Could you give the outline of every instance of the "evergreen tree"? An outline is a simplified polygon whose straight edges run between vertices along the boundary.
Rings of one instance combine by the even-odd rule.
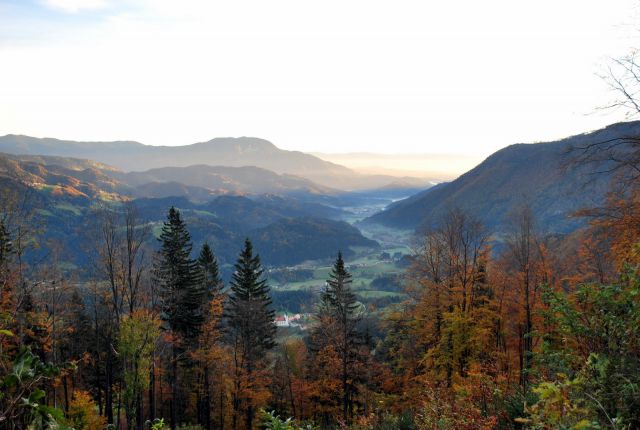
[[[222,290],[222,281],[220,277],[218,263],[209,244],[205,242],[202,247],[198,259],[198,263],[202,273],[202,282],[203,292],[208,302],[215,297]]]
[[[331,272],[329,278],[326,282],[326,287],[321,296],[320,313],[332,316],[342,323],[346,327],[353,324],[357,318],[357,311],[359,307],[355,295],[351,289],[352,275],[346,270],[341,252],[339,252]]]
[[[254,256],[251,242],[246,238],[244,247],[235,265],[235,270],[230,284],[231,293],[229,299],[228,314],[229,326],[234,339],[236,356],[240,357],[239,363],[245,375],[246,380],[251,381],[265,353],[275,346],[276,327],[274,321],[275,313],[271,308],[272,303],[269,294],[269,287],[263,277],[259,254]],[[243,395],[247,402],[246,413],[246,428],[251,429],[253,424],[255,409],[251,396]],[[236,416],[240,406],[239,382],[236,381],[236,391],[234,405]]]
[[[205,324],[200,340],[200,352],[201,376],[202,381],[198,392],[197,401],[198,419],[200,424],[207,430],[212,429],[211,410],[212,403],[211,388],[210,362],[209,358],[213,353],[219,327],[219,320],[221,315],[212,310],[218,309],[222,310],[223,297],[222,290],[223,283],[219,275],[218,263],[209,244],[205,242],[202,247],[198,259],[198,264],[202,273],[201,289],[205,299],[203,303],[203,313]]]
[[[195,260],[191,259],[192,244],[189,232],[177,209],[171,207],[167,219],[164,223],[160,237],[161,247],[157,254],[155,264],[155,277],[160,292],[162,307],[162,319],[167,323],[167,328],[180,335],[186,340],[196,337],[203,322],[200,310],[203,296],[200,286],[201,282],[201,273]]]
[[[341,252],[339,252],[322,295],[319,312],[320,326],[317,332],[326,337],[328,333],[334,336],[330,339],[324,339],[320,342],[333,345],[337,351],[340,362],[340,376],[342,388],[342,413],[344,422],[348,422],[353,405],[353,397],[355,393],[355,387],[354,383],[355,373],[354,367],[360,359],[360,347],[362,343],[362,337],[357,328],[360,318],[359,305],[351,288],[352,276],[346,269]]]
[[[203,323],[202,305],[204,300],[201,284],[201,272],[196,261],[191,258],[192,245],[190,235],[177,209],[171,206],[160,236],[161,247],[157,254],[155,264],[155,278],[160,292],[162,308],[161,317],[173,335],[171,373],[172,394],[171,407],[171,425],[174,430],[177,426],[178,408],[178,361],[184,351],[197,337]]]

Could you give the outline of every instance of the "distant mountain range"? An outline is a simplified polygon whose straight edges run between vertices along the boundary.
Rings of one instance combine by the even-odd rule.
[[[397,228],[412,229],[435,224],[450,207],[460,207],[475,215],[490,229],[497,232],[504,231],[508,222],[509,214],[518,206],[526,203],[531,206],[541,228],[549,232],[571,232],[585,221],[570,216],[575,210],[600,204],[609,188],[611,178],[609,174],[594,175],[593,166],[562,168],[569,156],[566,151],[573,146],[605,141],[614,138],[640,136],[640,121],[615,124],[597,131],[547,143],[525,144],[515,144],[496,152],[476,167],[453,181],[441,184],[390,205],[387,209],[372,216],[364,221]]]
[[[166,183],[177,183],[191,187],[195,187],[207,189],[213,194],[223,194],[227,193],[240,194],[263,194],[267,193],[286,194],[305,193],[330,195],[337,193],[337,190],[316,184],[309,180],[301,177],[285,174],[277,174],[269,170],[251,166],[237,167],[198,165],[183,167],[165,167],[153,169],[142,172],[131,172],[113,175],[134,188],[144,186],[137,194],[143,196],[151,196],[154,192],[151,185],[155,184],[161,190],[166,187]],[[170,195],[182,195],[180,194],[166,194]]]
[[[245,195],[277,194],[288,195],[336,195],[339,191],[319,185],[307,179],[292,175],[278,174],[265,169],[254,167],[235,167],[199,165],[183,167],[164,167],[141,172],[125,172],[111,166],[89,160],[55,156],[31,155],[13,155],[0,153],[0,163],[4,163],[4,169],[14,177],[23,177],[28,173],[36,175],[28,180],[33,183],[49,183],[53,185],[65,184],[73,186],[76,182],[68,179],[72,177],[80,181],[86,179],[102,182],[96,187],[134,197],[154,197],[185,196],[197,201],[207,201],[218,195],[230,194]],[[43,172],[46,176],[35,177]]]
[[[387,175],[367,175],[358,173],[345,167],[302,152],[282,150],[266,140],[248,137],[230,138],[217,138],[204,142],[181,146],[153,146],[131,141],[99,142],[80,142],[47,138],[37,138],[20,135],[7,135],[0,138],[0,152],[15,154],[68,157],[87,159],[106,164],[128,172],[170,167],[184,167],[198,165],[237,167],[252,166],[269,170],[275,173],[293,175],[308,179],[322,186],[342,190],[371,189],[389,185],[398,178]]]
[[[575,210],[600,204],[609,188],[610,174],[593,175],[592,165],[562,169],[570,147],[624,137],[640,136],[640,121],[615,124],[601,130],[548,143],[512,145],[493,154],[476,167],[451,182],[417,188],[413,178],[360,175],[346,168],[300,152],[280,150],[267,141],[251,138],[223,139],[182,147],[152,147],[133,142],[82,143],[11,135],[0,138],[0,156],[0,187],[28,194],[38,225],[45,226],[43,241],[65,246],[65,262],[82,265],[86,254],[74,243],[90,243],[87,233],[96,204],[117,206],[120,201],[134,199],[142,217],[157,233],[170,206],[174,205],[182,211],[197,246],[209,240],[228,271],[244,237],[251,237],[267,265],[293,265],[309,259],[329,259],[340,249],[349,257],[353,247],[378,248],[378,243],[363,236],[357,228],[341,220],[357,220],[393,201],[415,193],[360,222],[404,229],[413,229],[436,224],[450,207],[459,207],[478,217],[487,228],[498,234],[505,231],[510,213],[521,204],[528,203],[532,208],[542,230],[551,233],[570,233],[584,222],[570,216]],[[347,185],[357,188],[375,182],[379,186],[354,192],[345,192],[330,184]]]
[[[143,187],[157,187],[158,193],[173,194],[162,198],[152,195],[134,199],[142,221],[152,226],[157,234],[171,205],[179,208],[187,222],[197,249],[204,241],[211,242],[223,266],[233,262],[245,237],[252,238],[266,265],[294,265],[309,259],[329,259],[340,249],[347,255],[352,255],[352,247],[378,248],[378,243],[362,236],[358,229],[340,220],[344,214],[342,210],[312,201],[312,190],[293,188],[298,190],[305,199],[298,199],[292,196],[268,194],[245,196],[230,194],[214,195],[209,189],[187,186],[176,182],[162,183],[144,183],[149,177],[162,176],[156,171],[143,180],[140,173],[131,178],[125,173],[89,160],[42,156],[16,156],[0,154],[0,190],[12,190],[27,197],[26,201],[34,216],[33,225],[42,226],[42,235],[38,238],[41,246],[33,256],[36,260],[50,251],[52,243],[58,250],[60,259],[69,264],[86,266],[86,250],[76,244],[90,244],[93,240],[88,236],[92,230],[93,211],[98,204],[117,208],[120,202],[134,198],[143,189],[135,187],[135,180],[141,180]],[[197,166],[195,170],[203,174],[200,180],[212,181],[208,175],[224,171],[244,184],[270,177],[275,182],[283,176],[285,185],[310,184],[308,180],[281,175],[255,168],[213,168]],[[186,192],[177,195],[171,193],[185,189],[200,193],[209,193],[206,199],[196,202]],[[168,169],[178,178],[182,174],[189,175],[189,168]],[[148,246],[155,247],[155,240],[151,236]],[[193,182],[200,178],[195,174]],[[264,183],[267,188],[275,186]]]

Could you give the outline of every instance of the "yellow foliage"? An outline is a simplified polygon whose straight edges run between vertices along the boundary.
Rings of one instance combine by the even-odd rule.
[[[85,391],[76,391],[73,396],[72,400],[69,407],[68,420],[70,426],[71,426],[76,430],[102,430],[106,425],[106,418],[99,415],[96,404],[91,397],[90,394]]]

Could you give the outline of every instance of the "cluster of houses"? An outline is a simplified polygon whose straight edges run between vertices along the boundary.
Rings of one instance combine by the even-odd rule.
[[[277,327],[297,327],[302,330],[306,330],[309,325],[305,323],[310,321],[310,314],[298,314],[290,315],[286,314],[276,316],[274,321]]]

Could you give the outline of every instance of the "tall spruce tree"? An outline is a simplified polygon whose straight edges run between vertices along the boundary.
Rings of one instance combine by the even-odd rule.
[[[162,310],[161,317],[166,324],[165,328],[172,332],[174,341],[172,345],[171,382],[172,389],[171,410],[171,426],[173,430],[177,427],[178,408],[178,362],[187,348],[192,345],[199,333],[203,322],[202,304],[204,300],[203,290],[201,286],[202,273],[197,262],[191,258],[192,245],[190,235],[177,209],[171,206],[159,239],[161,246],[156,256],[155,265],[155,278],[160,294]]]
[[[275,346],[275,340],[276,328],[274,320],[275,314],[271,307],[272,302],[269,293],[269,287],[264,278],[259,255],[254,255],[251,241],[246,238],[244,247],[235,265],[235,270],[230,284],[231,290],[227,315],[236,350],[235,352],[247,380],[251,381],[254,373],[261,364],[265,353]],[[248,397],[246,408],[246,429],[252,429],[255,416],[255,409],[252,400]],[[240,408],[240,398],[235,398],[234,403],[234,420]],[[236,397],[240,395],[237,388]]]
[[[220,277],[219,272],[218,264],[214,254],[209,244],[205,242],[202,247],[198,259],[198,264],[202,273],[201,282],[201,287],[202,293],[205,298],[203,302],[203,313],[205,325],[210,325],[212,320],[211,305],[212,301],[217,298],[221,299],[223,283]],[[198,419],[200,424],[207,430],[211,430],[212,426],[211,415],[211,389],[209,364],[205,358],[201,363],[202,367],[202,391],[198,391],[197,401]],[[201,348],[206,349],[211,347],[210,343],[210,339],[207,339],[207,333],[205,328],[201,341]]]
[[[171,331],[181,336],[183,341],[187,341],[196,337],[203,322],[200,310],[202,305],[203,293],[201,287],[201,272],[196,261],[191,258],[192,245],[190,235],[178,210],[171,206],[159,239],[162,248],[156,253],[155,268],[155,277],[159,290],[162,306],[162,312],[161,316]]]
[[[349,422],[355,391],[353,366],[359,359],[359,349],[362,343],[362,336],[357,327],[360,317],[360,307],[351,288],[352,276],[346,269],[341,251],[339,252],[326,284],[325,290],[322,292],[319,310],[321,327],[317,332],[325,335],[332,332],[336,335],[331,339],[324,339],[324,342],[329,342],[336,346],[341,365],[340,373],[342,388],[342,410],[344,422]]]
[[[222,281],[220,277],[218,262],[209,244],[205,242],[202,247],[198,259],[198,264],[202,273],[202,289],[207,301],[209,301],[215,297],[222,290]]]

